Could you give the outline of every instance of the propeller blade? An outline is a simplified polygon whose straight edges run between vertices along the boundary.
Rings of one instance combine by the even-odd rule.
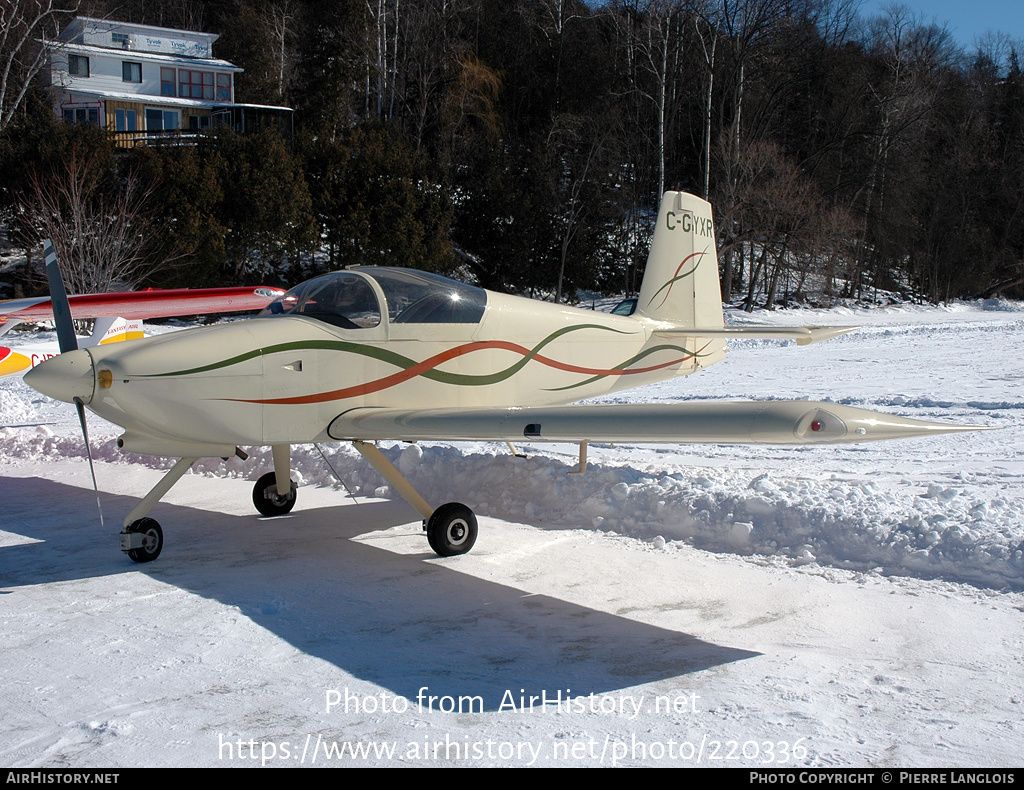
[[[56,256],[51,240],[47,239],[44,243],[44,256],[58,341],[61,352],[79,349],[68,299]]]
[[[105,527],[103,515],[93,461],[86,420],[84,403],[78,398],[74,399],[77,410],[85,442],[86,451],[95,492],[101,528]]]
[[[78,350],[78,343],[68,299],[56,255],[51,240],[47,238],[44,242],[44,256],[54,318],[61,353]],[[84,403],[80,398],[75,397],[74,401],[78,413],[94,488],[101,527],[105,526],[89,438]]]

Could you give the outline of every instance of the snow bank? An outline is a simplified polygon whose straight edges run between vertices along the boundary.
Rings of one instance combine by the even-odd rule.
[[[886,490],[875,482],[840,480],[826,473],[814,478],[673,465],[661,468],[628,463],[591,463],[584,475],[569,475],[576,465],[543,452],[524,458],[512,456],[503,445],[468,449],[452,446],[395,443],[381,448],[386,456],[435,504],[461,500],[480,514],[550,529],[586,528],[652,541],[660,537],[668,551],[680,542],[716,552],[782,557],[797,565],[809,563],[893,575],[909,574],[992,587],[1024,588],[1024,505],[1018,500],[972,497],[969,486],[928,485],[926,489]],[[322,446],[330,467],[314,446],[293,448],[293,479],[301,486],[334,486],[343,497],[346,488],[359,498],[398,498],[352,447]],[[55,435],[46,427],[3,430],[0,449],[6,458],[38,462],[55,457],[86,457],[81,437]],[[254,479],[273,466],[269,448],[246,448],[250,459],[200,459],[193,473]],[[112,463],[140,463],[153,468],[169,468],[173,460],[120,453],[112,438],[94,444],[93,458]]]

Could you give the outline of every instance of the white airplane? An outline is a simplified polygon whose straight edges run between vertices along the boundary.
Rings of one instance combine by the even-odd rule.
[[[448,556],[468,552],[478,536],[475,514],[461,502],[432,507],[372,443],[377,440],[484,440],[579,443],[581,472],[588,442],[755,443],[798,445],[871,441],[976,429],[896,416],[829,403],[806,401],[600,405],[567,405],[587,398],[694,372],[724,358],[729,337],[790,338],[803,346],[849,332],[855,327],[724,328],[711,204],[683,192],[664,195],[641,289],[632,315],[607,314],[495,293],[423,272],[398,268],[360,268],[323,275],[291,289],[254,319],[178,332],[118,345],[67,351],[27,373],[24,381],[43,394],[77,404],[85,428],[83,406],[125,429],[117,444],[128,451],[180,458],[153,490],[124,518],[120,547],[136,562],[155,560],[164,542],[161,527],[146,514],[199,457],[245,456],[239,445],[271,446],[274,468],[257,481],[252,495],[256,508],[267,516],[289,513],[297,498],[290,476],[290,446],[298,443],[350,442],[422,516],[428,542],[437,555]],[[58,278],[51,291],[64,289]]]

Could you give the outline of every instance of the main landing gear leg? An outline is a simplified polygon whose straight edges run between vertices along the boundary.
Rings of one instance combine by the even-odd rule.
[[[279,497],[288,497],[291,491],[290,468],[290,445],[275,445],[271,447],[275,473],[277,481],[284,481],[277,484],[277,492]]]
[[[460,503],[449,503],[435,509],[415,490],[394,465],[390,463],[377,447],[364,441],[356,440],[352,444],[401,496],[421,514],[430,547],[440,556],[453,556],[466,553],[473,547],[478,533],[477,520],[471,509]]]
[[[197,457],[180,458],[165,475],[125,518],[120,536],[121,548],[135,562],[147,562],[157,559],[162,549],[163,538],[160,526],[154,519],[146,517],[149,512],[198,459]]]

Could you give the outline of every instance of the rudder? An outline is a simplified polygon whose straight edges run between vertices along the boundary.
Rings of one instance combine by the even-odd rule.
[[[680,192],[666,192],[663,197],[637,304],[637,313],[652,319],[668,321],[682,327],[723,327],[722,302],[711,204],[691,194]]]

